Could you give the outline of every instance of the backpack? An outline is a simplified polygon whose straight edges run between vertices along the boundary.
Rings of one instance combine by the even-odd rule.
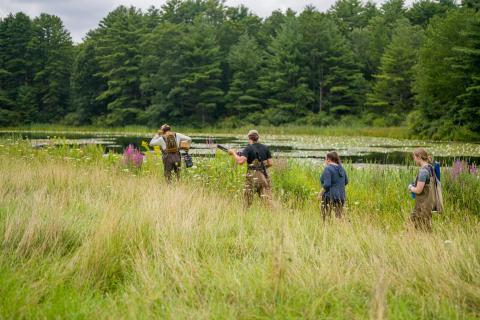
[[[434,189],[435,198],[433,211],[438,212],[436,213],[441,213],[444,211],[443,200],[443,189],[439,178],[439,174],[440,170],[439,166],[435,166],[435,168],[430,165],[429,167],[431,176],[433,179],[431,186],[432,185]]]
[[[434,187],[435,193],[435,202],[434,211],[441,213],[444,211],[443,200],[443,189],[440,181],[436,176],[435,178],[435,184],[434,182],[435,188]]]
[[[189,168],[193,166],[193,162],[192,157],[187,153],[189,152],[185,152],[184,158],[185,164],[186,167]]]
[[[169,132],[165,133],[163,138],[166,144],[166,147],[165,152],[168,153],[177,153],[179,150],[176,139],[176,134],[172,132]]]

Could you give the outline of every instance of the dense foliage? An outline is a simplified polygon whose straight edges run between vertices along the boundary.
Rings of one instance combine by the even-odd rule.
[[[160,8],[152,8],[146,11],[121,6],[111,12],[78,44],[73,43],[60,18],[45,13],[33,19],[22,13],[11,14],[0,20],[0,126],[34,123],[90,124],[118,126],[136,124],[155,126],[166,121],[192,126],[202,126],[216,124],[232,127],[248,124],[277,126],[288,123],[307,125],[359,124],[383,126],[409,124],[413,133],[435,138],[480,139],[480,14],[475,1],[456,2],[452,0],[418,0],[408,8],[402,0],[387,0],[381,6],[356,0],[339,0],[326,12],[320,12],[308,5],[301,13],[275,11],[263,20],[243,6],[229,7],[219,0],[170,0]]]

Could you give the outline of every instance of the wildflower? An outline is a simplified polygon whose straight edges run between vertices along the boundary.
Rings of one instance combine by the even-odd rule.
[[[477,174],[478,176],[478,169],[476,165],[474,164],[472,164],[469,168],[470,175],[471,174],[476,176]]]
[[[142,140],[141,145],[141,146],[145,148],[146,151],[150,151],[149,145],[146,141]]]
[[[129,166],[136,167],[138,168],[142,166],[144,159],[144,157],[142,153],[137,149],[132,146],[134,145],[130,145],[124,150],[123,157],[123,161],[124,165]]]
[[[460,175],[465,173],[470,174],[476,176],[478,175],[478,169],[476,165],[475,164],[469,165],[466,161],[456,160],[453,164],[450,170],[450,174],[453,179],[457,179]]]
[[[464,165],[463,161],[457,160],[456,160],[452,166],[450,173],[452,177],[452,178],[457,179],[459,175],[463,172],[464,172]]]

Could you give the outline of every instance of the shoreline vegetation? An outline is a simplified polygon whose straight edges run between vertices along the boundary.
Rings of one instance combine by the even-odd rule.
[[[241,318],[424,319],[476,319],[480,314],[480,280],[477,275],[480,268],[480,186],[478,173],[461,166],[443,172],[445,213],[434,217],[432,235],[406,229],[406,221],[414,204],[405,188],[417,172],[414,167],[357,169],[348,164],[344,165],[350,180],[347,190],[346,220],[323,223],[316,197],[321,166],[300,164],[295,161],[278,161],[271,171],[277,209],[269,210],[257,202],[247,211],[242,207],[242,191],[245,169],[235,165],[227,155],[219,152],[215,158],[196,159],[195,167],[182,172],[182,182],[169,186],[164,183],[161,159],[158,154],[148,153],[140,165],[127,165],[121,155],[109,154],[106,158],[100,146],[32,148],[26,141],[0,140],[0,230],[2,250],[0,256],[0,318],[222,318],[237,319]]]
[[[233,128],[227,127],[196,127],[174,126],[175,131],[197,134],[208,134],[245,135],[250,129],[255,128],[264,135],[310,135],[333,136],[355,136],[380,137],[402,139],[408,139],[410,135],[407,127],[392,127],[338,126],[327,127],[307,126],[290,125],[276,126],[256,126],[252,125]],[[100,133],[123,134],[131,136],[142,134],[148,134],[152,135],[159,129],[146,126],[105,127],[93,126],[74,126],[47,124],[34,124],[30,125],[11,127],[0,127],[0,132],[7,133],[25,132],[54,133],[74,133],[85,134]]]

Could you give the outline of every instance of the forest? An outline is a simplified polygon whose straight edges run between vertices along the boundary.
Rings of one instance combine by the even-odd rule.
[[[273,11],[269,17],[261,18],[244,6],[230,7],[220,0],[169,0],[159,8],[153,7],[143,11],[134,7],[119,6],[100,21],[97,27],[86,34],[81,43],[74,43],[60,17],[46,13],[33,18],[21,12],[10,14],[0,19],[0,126],[9,127],[33,124],[49,124],[111,126],[140,125],[155,127],[164,122],[199,128],[214,126],[232,128],[249,124],[267,126],[307,125],[314,126],[357,125],[381,127],[407,126],[413,136],[433,139],[480,140],[480,3],[476,0],[418,0],[408,7],[404,0],[389,0],[380,5],[358,0],[339,0],[325,13],[309,5],[301,12]]]

